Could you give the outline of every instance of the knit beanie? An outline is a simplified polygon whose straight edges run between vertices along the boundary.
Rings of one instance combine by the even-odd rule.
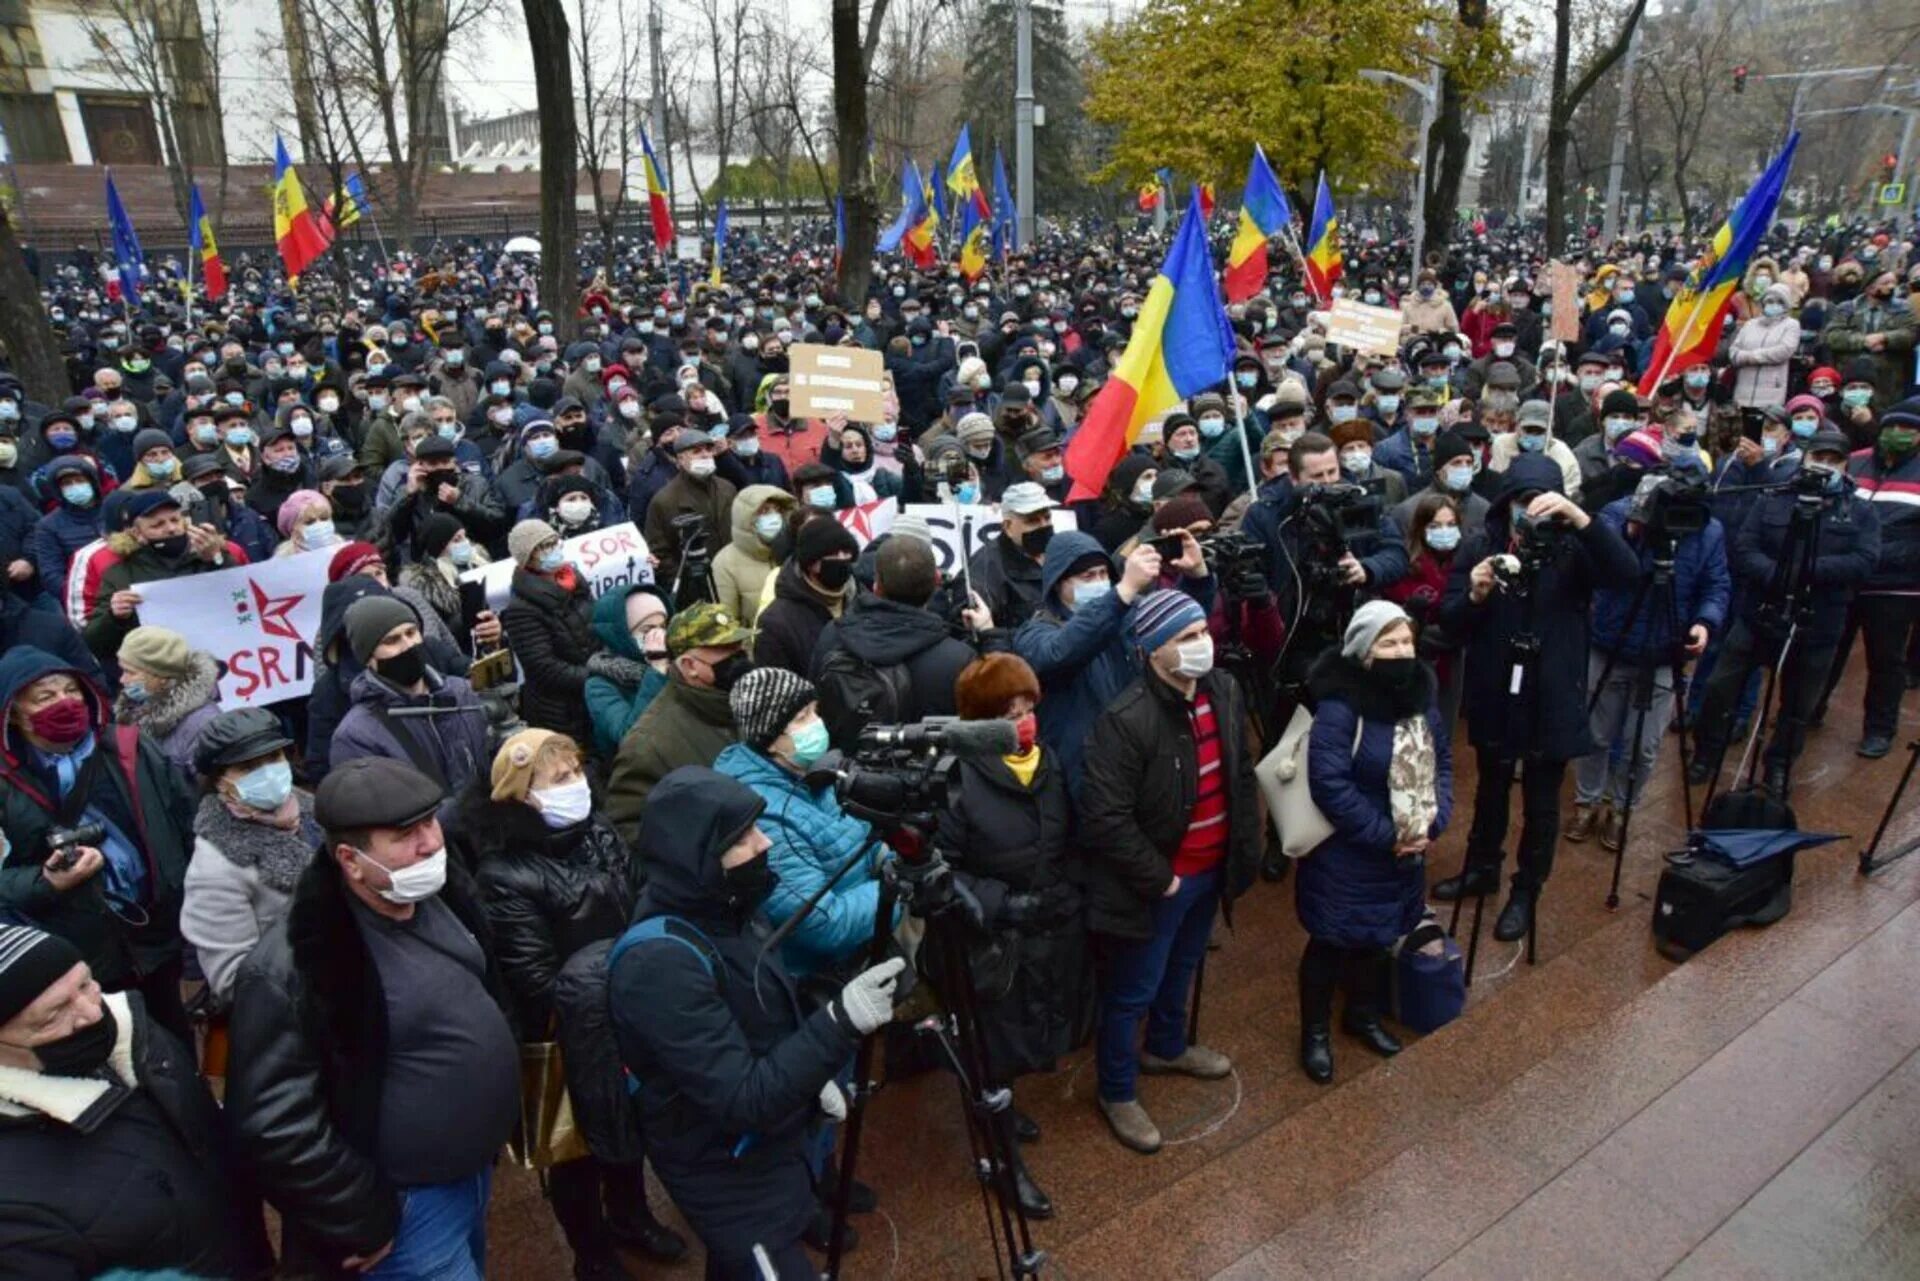
[[[739,678],[730,691],[729,702],[735,726],[743,742],[759,752],[779,737],[800,710],[817,699],[816,687],[809,681],[783,667],[756,667]]]
[[[1025,695],[1038,704],[1042,693],[1037,677],[1027,663],[1012,653],[994,652],[972,661],[961,671],[955,681],[954,697],[957,716],[969,720],[988,720],[1001,718],[1014,697]]]
[[[1193,597],[1181,590],[1161,589],[1147,594],[1136,602],[1127,621],[1128,630],[1135,644],[1144,652],[1151,653],[1195,622],[1206,623],[1206,612]]]
[[[1602,418],[1616,415],[1638,417],[1640,412],[1639,400],[1635,393],[1622,387],[1609,393],[1602,399],[1600,408]]]
[[[419,620],[410,606],[393,596],[381,594],[364,597],[349,607],[344,617],[344,626],[350,650],[357,662],[364,666],[370,662],[373,651],[389,632],[404,624],[418,624]]]
[[[888,532],[891,536],[912,538],[931,546],[933,542],[932,530],[925,518],[915,513],[906,512],[896,516]]]
[[[1175,497],[1156,510],[1152,518],[1153,528],[1159,533],[1185,529],[1198,522],[1212,520],[1212,513],[1205,501],[1198,493],[1190,491]]]
[[[436,512],[420,523],[415,535],[415,546],[419,559],[436,559],[463,527],[458,518],[446,512]]]
[[[119,662],[168,679],[187,679],[193,672],[190,650],[186,639],[177,632],[157,626],[143,625],[135,628],[126,634],[117,652]]]
[[[540,752],[549,742],[566,737],[551,730],[530,728],[515,733],[503,742],[492,762],[490,775],[491,799],[497,802],[523,801],[531,788],[534,763]]]
[[[1398,622],[1410,622],[1409,617],[1399,605],[1386,600],[1374,600],[1361,605],[1355,610],[1344,635],[1341,654],[1352,660],[1361,661],[1368,655],[1379,636],[1386,628]]]
[[[328,501],[324,495],[315,490],[301,489],[293,492],[282,502],[277,512],[276,527],[283,538],[290,538],[295,523],[306,508],[311,505]]]
[[[1647,468],[1659,466],[1663,460],[1663,444],[1661,435],[1647,429],[1637,429],[1622,437],[1612,448],[1617,457],[1636,466]]]
[[[794,560],[802,566],[812,564],[838,553],[858,555],[859,545],[852,533],[831,516],[818,516],[808,519],[795,536]]]
[[[50,986],[84,959],[78,950],[66,940],[27,925],[0,925],[0,1023],[8,1022],[34,1001]]]
[[[558,535],[551,525],[539,519],[529,519],[518,522],[508,534],[508,545],[510,556],[515,563],[523,567],[530,567],[533,553],[546,542],[557,539]]]
[[[1455,430],[1447,429],[1439,432],[1435,435],[1432,446],[1431,457],[1436,466],[1450,459],[1472,455],[1477,453],[1467,438]]]
[[[984,413],[973,412],[963,416],[956,428],[955,434],[962,444],[983,444],[991,441],[996,437],[992,419]]]
[[[337,583],[374,563],[383,563],[383,558],[378,548],[374,544],[364,541],[352,541],[341,546],[334,554],[329,563],[328,583]]]
[[[155,428],[145,428],[135,433],[132,444],[132,456],[137,461],[152,449],[161,448],[173,449],[173,441],[166,432]]]

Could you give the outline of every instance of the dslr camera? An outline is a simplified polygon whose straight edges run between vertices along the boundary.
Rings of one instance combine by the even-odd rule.
[[[78,859],[82,848],[99,846],[105,839],[106,832],[103,824],[96,822],[86,822],[68,826],[56,826],[48,830],[45,840],[50,856],[45,865],[52,871],[61,872],[69,870]]]
[[[1265,547],[1237,532],[1214,533],[1198,541],[1209,569],[1221,585],[1230,601],[1259,599],[1270,592],[1266,576],[1267,553]]]

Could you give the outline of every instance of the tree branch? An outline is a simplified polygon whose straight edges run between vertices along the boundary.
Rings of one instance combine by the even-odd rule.
[[[1598,81],[1624,54],[1629,46],[1646,7],[1647,0],[1636,0],[1611,46],[1597,56],[1581,76],[1568,91],[1560,107],[1562,113],[1569,118]]]

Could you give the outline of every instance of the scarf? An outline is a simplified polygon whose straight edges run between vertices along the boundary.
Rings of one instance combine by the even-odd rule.
[[[1438,814],[1437,781],[1437,762],[1431,728],[1423,712],[1395,722],[1387,780],[1391,815],[1397,842],[1409,842],[1427,837]]]
[[[289,894],[320,843],[320,832],[312,817],[312,800],[307,794],[296,792],[277,814],[255,817],[237,815],[226,799],[215,792],[203,796],[194,821],[195,834],[209,841],[233,866],[254,869],[267,887]],[[280,816],[291,806],[292,824],[284,827]]]

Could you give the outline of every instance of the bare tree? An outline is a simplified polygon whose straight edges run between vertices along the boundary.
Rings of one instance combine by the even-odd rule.
[[[844,304],[857,305],[866,295],[878,225],[878,205],[865,157],[872,126],[869,117],[869,82],[874,53],[890,0],[871,0],[869,16],[863,29],[860,0],[832,0],[831,25],[834,116],[839,179],[846,212],[846,244],[838,272],[837,291]]]
[[[575,204],[577,135],[567,15],[562,0],[523,0],[523,10],[533,54],[541,135],[541,303],[552,312],[559,335],[565,342],[577,332],[579,285],[575,264],[578,230]]]
[[[1546,236],[1549,253],[1559,253],[1565,232],[1565,193],[1568,152],[1573,139],[1572,122],[1575,113],[1594,86],[1624,53],[1645,10],[1648,0],[1635,0],[1610,40],[1593,56],[1576,79],[1572,78],[1571,67],[1574,20],[1573,0],[1554,0],[1554,48],[1548,112],[1546,159]]]
[[[1737,60],[1734,50],[1735,29],[1744,8],[1744,0],[1714,5],[1710,13],[1701,13],[1698,0],[1688,0],[1670,25],[1663,22],[1669,38],[1647,58],[1649,75],[1662,111],[1671,164],[1671,176],[1683,235],[1692,233],[1694,210],[1690,183],[1704,127],[1726,88]]]
[[[644,112],[638,104],[648,46],[640,35],[645,23],[629,0],[576,0],[577,21],[571,36],[573,58],[580,71],[579,113],[576,122],[579,162],[589,171],[590,191],[600,236],[604,266],[612,270],[616,224],[627,205],[627,174],[638,150],[635,140],[636,128]],[[611,191],[606,178],[612,174]]]
[[[695,0],[692,9],[697,23],[696,46],[704,48],[711,71],[711,82],[705,86],[705,132],[717,157],[716,196],[724,196],[727,173],[741,125],[743,76],[748,63],[748,52],[760,24],[756,0]],[[694,183],[697,206],[704,209],[704,198]]]

